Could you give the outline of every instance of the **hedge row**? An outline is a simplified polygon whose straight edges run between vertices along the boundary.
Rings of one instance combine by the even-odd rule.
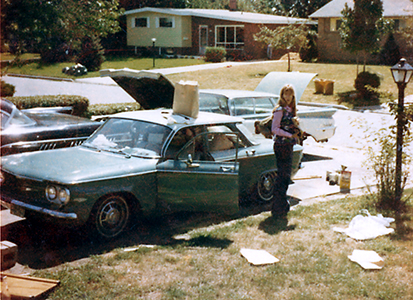
[[[104,104],[89,105],[89,101],[86,97],[73,95],[46,95],[42,96],[12,97],[4,97],[14,103],[18,109],[27,109],[39,107],[73,107],[73,115],[86,117],[90,118],[91,116],[104,115],[108,115],[128,111],[140,110],[141,106],[137,103],[126,103]]]
[[[89,106],[86,117],[87,116],[88,117],[94,116],[109,115],[122,112],[140,110],[141,108],[140,104],[136,102],[137,103],[124,103],[102,104],[96,104]]]

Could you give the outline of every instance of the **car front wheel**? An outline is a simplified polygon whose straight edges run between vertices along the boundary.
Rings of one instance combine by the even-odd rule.
[[[121,196],[116,195],[112,195],[101,200],[96,204],[92,213],[91,220],[94,228],[101,237],[106,238],[113,238],[121,234],[127,225],[130,216],[129,207],[127,201]]]
[[[265,173],[261,175],[258,181],[257,186],[257,190],[259,198],[259,200],[266,202],[268,202],[272,200],[273,199],[273,195],[276,178],[277,176],[275,172],[268,172],[270,173]]]

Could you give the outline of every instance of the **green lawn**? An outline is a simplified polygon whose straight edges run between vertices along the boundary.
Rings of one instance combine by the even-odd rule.
[[[62,69],[74,65],[74,63],[69,62],[46,65],[39,62],[35,62],[27,64],[19,66],[15,66],[4,68],[2,71],[9,73],[45,76],[65,78],[79,78],[100,77],[99,72],[88,72],[87,75],[79,77],[69,76],[63,73],[62,74]],[[102,69],[107,69],[111,68],[116,69],[123,68],[127,68],[139,70],[148,70],[153,69],[153,59],[149,58],[118,58],[109,58],[102,64]],[[157,58],[155,61],[155,68],[166,68],[183,66],[205,64],[204,60],[200,59],[183,58],[181,59],[167,59]]]
[[[112,249],[104,253],[96,252],[96,248],[89,251],[96,254],[79,261],[63,263],[55,267],[36,271],[34,275],[60,280],[60,286],[50,295],[50,299],[235,299],[292,299],[296,300],[327,299],[413,299],[413,236],[411,231],[388,235],[365,241],[356,241],[332,230],[335,226],[345,228],[361,209],[368,209],[372,215],[376,214],[369,199],[365,197],[342,196],[344,198],[303,206],[297,206],[289,215],[288,223],[275,220],[266,212],[230,219],[221,218],[213,214],[168,218],[136,228],[123,239],[111,244]],[[384,259],[384,267],[380,270],[365,270],[347,258],[355,250],[373,250]],[[279,259],[279,263],[261,266],[252,266],[240,254],[240,248],[265,250]],[[66,251],[62,248],[52,252],[55,257]],[[72,248],[70,255],[74,255],[80,249]],[[407,224],[411,227],[413,222],[409,220]],[[143,244],[152,247],[138,247]]]

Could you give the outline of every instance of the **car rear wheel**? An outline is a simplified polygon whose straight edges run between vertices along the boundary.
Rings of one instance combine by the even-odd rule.
[[[266,202],[268,202],[272,200],[274,196],[273,197],[275,183],[277,175],[275,172],[269,172],[261,175],[258,181],[257,186],[257,190],[259,198],[259,200]]]
[[[101,200],[97,202],[91,217],[92,224],[99,235],[104,238],[113,238],[121,234],[126,227],[128,223],[130,215],[129,207],[127,201],[121,196],[116,195],[112,195]]]

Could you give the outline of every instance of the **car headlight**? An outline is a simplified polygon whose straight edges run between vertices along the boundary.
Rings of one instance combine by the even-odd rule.
[[[70,197],[70,193],[68,189],[66,188],[61,187],[52,185],[48,185],[46,188],[46,197],[50,202],[55,203],[61,205],[65,204],[69,201]]]
[[[69,201],[70,197],[70,193],[68,189],[64,188],[60,188],[59,190],[58,197],[59,201],[63,204],[65,204]]]
[[[51,185],[47,186],[46,191],[46,196],[48,199],[48,200],[52,201],[56,199],[57,195],[58,192],[56,187],[54,186],[49,186]]]

